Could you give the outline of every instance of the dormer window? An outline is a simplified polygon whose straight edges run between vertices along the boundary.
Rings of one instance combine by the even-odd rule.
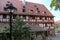
[[[39,11],[38,7],[37,9],[36,7],[37,11]]]
[[[46,15],[46,12],[44,12],[44,15]]]
[[[41,12],[45,15],[46,15],[46,12],[45,11]]]
[[[25,9],[21,10],[24,12],[25,12]]]
[[[42,20],[42,17],[40,17],[40,20]]]
[[[40,12],[39,10],[38,12]]]
[[[34,7],[37,7],[35,4]]]
[[[33,13],[33,10],[30,10],[31,13]]]
[[[32,11],[33,13],[33,10],[29,10]]]
[[[44,13],[46,13],[45,11]]]
[[[37,9],[36,7],[37,12],[40,12],[38,7]]]
[[[25,8],[25,6],[22,7]]]
[[[23,12],[27,11],[25,10],[25,6],[23,6],[22,12]]]

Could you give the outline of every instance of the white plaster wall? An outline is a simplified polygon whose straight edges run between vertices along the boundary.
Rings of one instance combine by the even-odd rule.
[[[45,26],[43,24],[39,24],[40,28],[41,27]]]
[[[26,16],[26,19],[28,19],[28,16]]]

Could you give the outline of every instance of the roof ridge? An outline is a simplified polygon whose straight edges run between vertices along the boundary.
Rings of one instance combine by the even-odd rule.
[[[26,1],[26,3],[30,3],[34,4],[43,5],[43,4],[31,2]]]

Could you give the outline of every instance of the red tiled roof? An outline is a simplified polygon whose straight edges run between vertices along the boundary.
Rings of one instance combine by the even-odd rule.
[[[22,13],[23,5],[22,1],[16,0],[10,0],[13,5],[17,8],[17,15],[19,12],[19,14],[23,13],[21,14],[27,14],[31,15],[29,14],[33,15],[37,15],[48,16],[53,16],[45,6],[41,4],[34,3],[30,2],[26,2],[25,8],[26,6],[26,12],[24,13],[23,11]],[[0,12],[6,12],[3,10],[3,6],[4,8],[7,2],[7,0],[1,0],[0,3]],[[37,12],[37,8],[38,8],[40,12]],[[31,13],[31,10],[33,10],[33,13]],[[44,14],[45,11],[46,14]]]

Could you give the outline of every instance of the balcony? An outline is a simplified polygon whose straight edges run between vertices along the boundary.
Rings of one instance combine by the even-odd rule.
[[[36,20],[35,19],[31,19],[28,21],[32,22],[36,22]]]
[[[52,27],[51,25],[50,29],[54,29],[53,25]]]
[[[7,17],[6,19],[0,18],[0,22],[9,22],[9,19]]]
[[[37,20],[37,22],[43,22],[43,20]]]
[[[52,26],[48,27],[50,26],[46,27],[43,28],[45,29],[54,29],[54,27]]]
[[[44,22],[50,22],[48,20],[44,20]]]
[[[44,20],[44,22],[55,22],[52,20]]]
[[[37,19],[39,20],[35,19],[23,19],[24,22],[55,22],[52,20],[43,20]],[[0,22],[9,22],[9,18],[3,19],[5,18],[0,18]],[[14,21],[16,19],[11,19]]]
[[[48,20],[48,22],[55,22],[52,20]]]
[[[44,29],[49,29],[49,27],[44,27]]]
[[[24,23],[25,22],[29,21],[27,19],[23,19]]]

